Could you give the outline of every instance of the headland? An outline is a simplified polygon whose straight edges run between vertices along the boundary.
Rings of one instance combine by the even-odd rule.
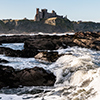
[[[30,20],[26,18],[20,20],[6,19],[0,20],[0,33],[26,33],[35,32],[33,33],[38,32],[50,33],[57,32],[55,33],[71,32],[78,32],[80,31],[85,32],[87,31],[96,32],[100,31],[100,23],[90,22],[92,21],[87,22],[79,21],[78,22],[74,21],[70,21],[67,17],[68,16],[64,17],[60,15],[57,15],[57,14],[53,9],[51,13],[48,13],[47,9],[42,9],[40,12],[38,7],[37,9],[36,9],[36,14],[34,18],[32,19],[34,20]]]

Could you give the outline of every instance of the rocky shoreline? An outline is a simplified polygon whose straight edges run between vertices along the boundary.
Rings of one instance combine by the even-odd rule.
[[[0,41],[1,45],[3,43],[24,43],[24,49],[22,50],[13,50],[9,48],[5,47],[0,47],[0,54],[4,54],[8,56],[17,57],[34,57],[39,53],[42,51],[49,50],[50,50],[51,53],[53,51],[51,50],[56,50],[60,48],[67,48],[68,46],[73,47],[71,46],[76,46],[92,49],[96,50],[100,50],[100,32],[94,32],[96,33],[90,32],[78,32],[73,35],[68,35],[68,34],[60,36],[55,35],[51,36],[47,35],[35,35],[31,36],[27,35],[17,36],[16,35],[12,36],[2,36],[0,37]],[[46,52],[45,53],[46,55]]]
[[[9,48],[1,47],[0,48],[0,54],[5,54],[6,56],[17,57],[24,57],[28,58],[30,57],[34,57],[37,59],[38,59],[50,62],[55,62],[61,55],[58,54],[58,52],[52,50],[56,50],[60,48],[67,48],[68,46],[72,47],[73,46],[77,46],[85,48],[87,48],[95,50],[100,50],[100,32],[78,32],[73,35],[65,35],[59,36],[53,35],[55,36],[43,35],[39,35],[29,36],[25,35],[21,36],[1,36],[0,39],[0,43],[24,43],[24,49],[22,50],[13,50]],[[0,65],[0,88],[7,86],[8,86],[11,88],[21,86],[19,85],[26,86],[50,86],[54,85],[55,81],[56,81],[56,76],[55,78],[54,74],[49,71],[47,71],[42,68],[36,67],[29,69],[24,69],[19,71],[15,71],[15,69],[11,68],[13,67],[5,66]],[[0,60],[0,62],[4,62],[3,61],[6,63],[7,62],[3,60]]]

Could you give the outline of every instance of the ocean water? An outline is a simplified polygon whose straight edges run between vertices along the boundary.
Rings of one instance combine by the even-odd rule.
[[[14,50],[23,50],[24,48],[24,43],[2,43],[2,45],[0,45],[0,47],[5,47],[10,48]]]
[[[20,69],[29,68],[35,67],[36,66],[45,68],[43,69],[48,69],[56,75],[56,80],[55,85],[51,87],[47,86],[43,86],[37,87],[39,86],[33,87],[35,86],[27,87],[22,87],[10,89],[6,88],[2,88],[0,91],[0,100],[100,100],[100,51],[97,51],[84,48],[76,47],[69,47],[65,49],[61,49],[55,50],[60,54],[65,54],[56,60],[58,61],[52,63],[42,62],[44,61],[39,61],[34,58],[26,58],[12,57],[8,57],[4,55],[0,55],[0,57],[9,61],[9,63],[5,64],[2,63],[2,65],[7,65],[11,66],[16,69]],[[17,44],[17,48],[16,46],[13,46],[13,49],[19,48],[21,50],[23,46],[23,44]],[[15,44],[9,44],[9,47],[12,47],[10,46]],[[5,46],[4,44],[3,46]]]

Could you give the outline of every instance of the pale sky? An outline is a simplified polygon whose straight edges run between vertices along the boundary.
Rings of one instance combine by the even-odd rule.
[[[0,19],[22,19],[26,17],[26,18],[30,19],[34,19],[34,16],[36,12],[36,8],[40,8],[40,10],[46,8],[48,9],[48,12],[52,12],[50,11],[55,10],[57,14],[65,16],[66,15],[68,16],[68,20],[69,19],[72,21],[76,21],[80,20],[85,21],[89,21],[100,22],[100,0],[0,0]]]

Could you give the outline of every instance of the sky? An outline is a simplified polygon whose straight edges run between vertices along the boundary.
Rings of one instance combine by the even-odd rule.
[[[48,12],[52,12],[52,10],[56,10],[54,11],[59,15],[61,15],[66,16],[67,14],[68,19],[72,21],[78,21],[82,20],[83,21],[87,21],[100,22],[100,0],[0,0],[0,19],[22,19],[26,17],[26,18],[30,19],[34,19],[35,14],[36,12],[36,8],[39,8],[40,10],[45,8],[48,9]]]

